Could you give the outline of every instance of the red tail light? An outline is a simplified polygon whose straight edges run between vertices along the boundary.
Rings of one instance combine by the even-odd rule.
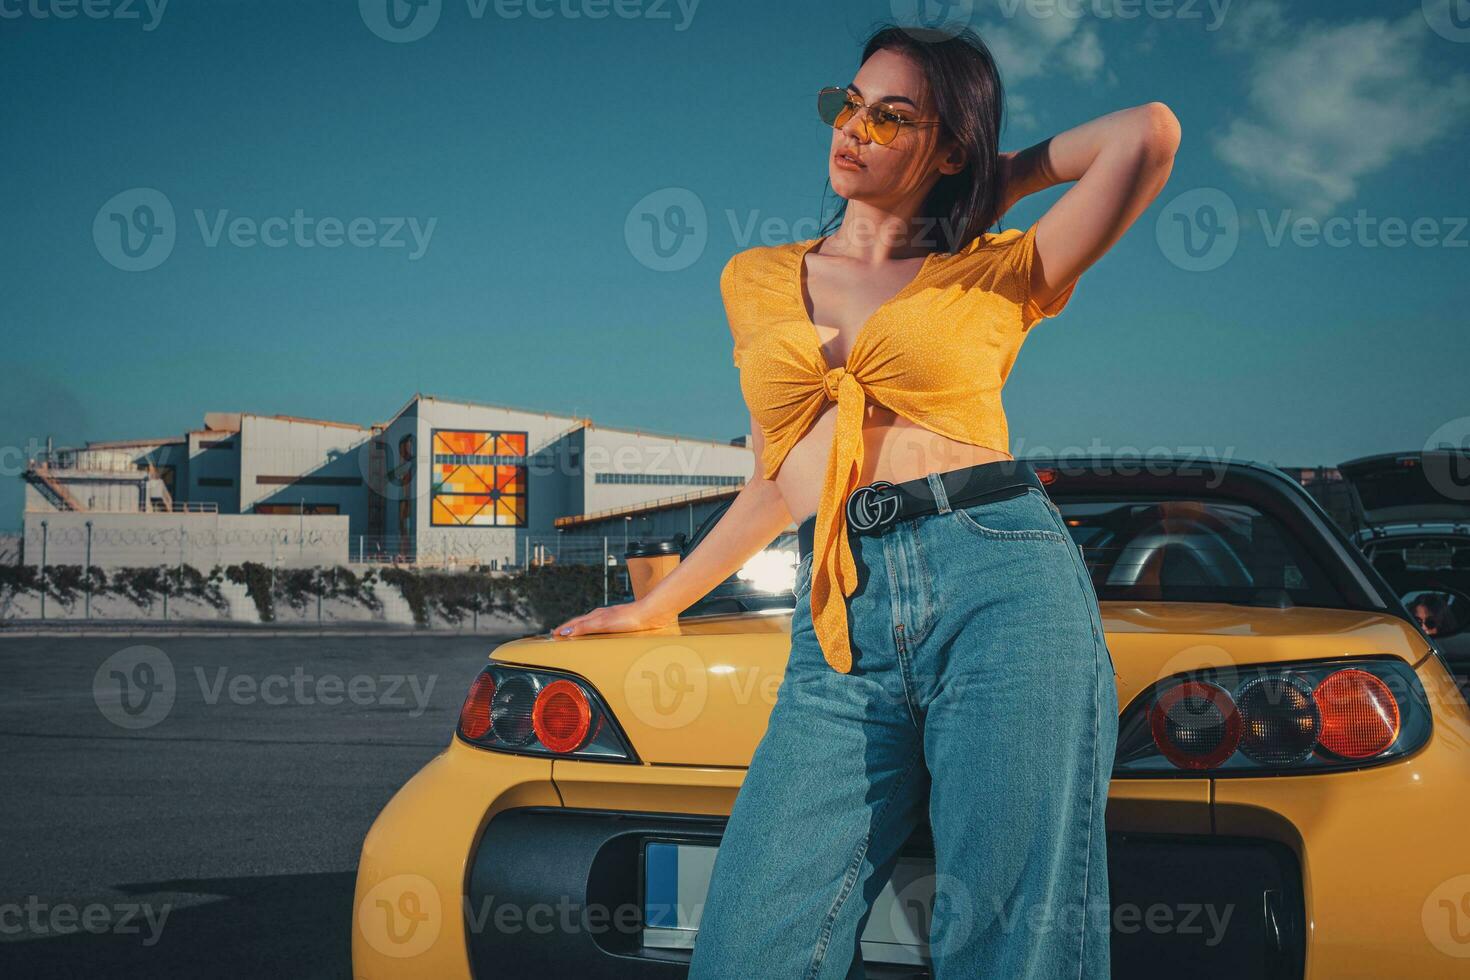
[[[1134,699],[1120,715],[1114,776],[1165,776],[1186,773],[1215,777],[1314,773],[1362,768],[1404,758],[1427,743],[1433,722],[1429,701],[1413,668],[1398,658],[1382,655],[1210,668],[1164,678]]]
[[[542,689],[536,699],[532,715],[535,734],[544,746],[555,752],[570,752],[581,746],[590,729],[591,708],[585,693],[573,682],[564,679],[554,681]]]
[[[1400,731],[1400,715],[1396,701],[1385,683],[1373,674],[1357,669],[1338,670],[1322,680],[1314,691],[1314,697],[1322,713],[1322,730],[1320,741],[1325,748],[1345,758],[1358,759],[1374,756],[1393,744]]]
[[[1187,681],[1170,688],[1159,697],[1150,712],[1149,721],[1153,740],[1159,751],[1178,767],[1189,769],[1206,769],[1216,767],[1235,751],[1241,736],[1240,716],[1228,692],[1214,684],[1197,681]]]
[[[482,672],[475,679],[463,704],[460,715],[460,729],[468,738],[477,739],[482,737],[489,731],[491,724],[491,704],[495,690],[495,682],[492,675]]]
[[[597,690],[586,680],[563,672],[493,663],[475,677],[462,707],[457,726],[459,738],[479,748],[524,755],[571,758],[637,764],[637,758],[628,739]]]

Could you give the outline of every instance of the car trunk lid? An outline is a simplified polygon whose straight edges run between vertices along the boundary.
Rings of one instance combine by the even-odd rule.
[[[1462,450],[1436,450],[1364,457],[1339,464],[1338,469],[1357,497],[1359,517],[1369,526],[1405,523],[1470,522],[1470,452]]]
[[[496,662],[568,671],[589,681],[604,698],[643,763],[745,768],[764,733],[790,651],[790,611],[781,611],[688,617],[665,629],[554,639],[541,634],[504,643],[492,655]],[[1416,661],[1424,652],[1406,621],[1380,613],[1310,607],[1268,608],[1217,603],[1101,602],[1106,642],[1116,667],[1120,706],[1168,674],[1204,667],[1389,653]]]

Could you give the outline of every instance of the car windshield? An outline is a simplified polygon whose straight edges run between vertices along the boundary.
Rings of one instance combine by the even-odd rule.
[[[1395,536],[1386,540],[1373,541],[1363,546],[1370,560],[1410,609],[1421,594],[1427,591],[1462,594],[1470,598],[1470,542],[1463,537],[1443,536]]]
[[[1344,599],[1308,552],[1277,522],[1249,505],[1229,501],[1165,498],[1108,499],[1074,498],[1058,495],[1053,498],[1082,553],[1099,599],[1229,603],[1256,606],[1343,607]]]
[[[789,530],[777,537],[769,546],[750,558],[740,569],[683,612],[681,616],[705,615],[775,608],[793,608],[795,577],[798,554],[797,534]]]
[[[1341,609],[1347,602],[1307,551],[1275,520],[1246,504],[1228,501],[1148,497],[1129,499],[1072,497],[1053,495],[1074,540],[1080,547],[1100,600],[1210,602],[1276,607],[1298,605]],[[795,534],[788,531],[682,614],[697,615],[792,607],[796,554]]]

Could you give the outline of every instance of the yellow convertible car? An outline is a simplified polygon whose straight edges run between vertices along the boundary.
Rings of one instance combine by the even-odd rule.
[[[1107,809],[1113,974],[1120,978],[1165,976],[1393,980],[1470,976],[1470,713],[1438,650],[1378,573],[1302,487],[1276,468],[1244,461],[1148,459],[1033,460],[1094,576],[1119,691],[1119,739]],[[352,952],[358,978],[679,978],[685,975],[721,830],[780,687],[789,646],[790,582],[761,590],[735,576],[668,628],[637,633],[520,638],[499,646],[471,684],[450,743],[389,802],[364,841],[356,887]],[[861,927],[861,952],[869,978],[927,978],[929,922],[954,911],[935,901],[932,842],[921,823]]]

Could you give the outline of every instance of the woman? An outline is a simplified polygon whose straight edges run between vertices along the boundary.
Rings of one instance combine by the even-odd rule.
[[[829,180],[847,204],[836,232],[808,241],[747,249],[728,263],[720,280],[751,418],[757,472],[695,551],[639,601],[595,610],[560,625],[555,637],[666,626],[801,515],[790,657],[767,725],[733,807],[712,872],[689,977],[862,978],[860,935],[905,843],[928,811],[936,875],[899,892],[900,905],[934,896],[927,939],[937,979],[1109,976],[1109,909],[1104,811],[1116,739],[1117,695],[1093,585],[1059,514],[1030,466],[1011,457],[999,391],[1031,325],[1062,312],[1080,274],[1110,248],[1162,189],[1179,141],[1178,121],[1160,102],[1109,113],[1016,154],[998,152],[1003,93],[993,59],[973,32],[927,40],[907,29],[886,27],[869,38],[853,83],[819,94],[819,113],[834,126]],[[1027,231],[984,232],[1019,198],[1064,180],[1077,182]]]

